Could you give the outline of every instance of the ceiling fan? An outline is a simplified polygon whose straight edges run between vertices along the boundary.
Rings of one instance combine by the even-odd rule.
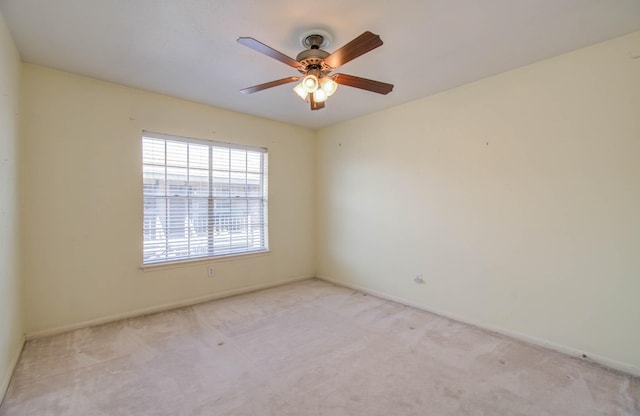
[[[368,31],[362,34],[331,54],[322,49],[328,45],[330,36],[327,32],[320,30],[313,30],[305,33],[301,38],[301,43],[306,49],[299,53],[294,59],[250,37],[239,37],[238,42],[254,50],[277,60],[298,70],[303,76],[292,76],[242,89],[242,93],[249,94],[285,84],[302,81],[293,89],[300,97],[310,103],[311,110],[318,110],[324,108],[326,99],[335,92],[339,84],[357,88],[385,95],[392,91],[394,85],[342,73],[330,74],[334,70],[348,62],[384,44],[379,36]]]

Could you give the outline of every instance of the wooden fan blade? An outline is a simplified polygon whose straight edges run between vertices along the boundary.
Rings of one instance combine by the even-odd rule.
[[[362,34],[333,53],[323,60],[325,64],[335,69],[356,58],[382,45],[383,43],[379,35],[374,34],[371,32],[367,31]]]
[[[261,84],[246,88],[241,90],[241,93],[245,94],[249,94],[253,93],[270,88],[294,82],[300,79],[300,77],[291,76],[289,77],[273,81]]]
[[[264,44],[251,37],[240,37],[236,41],[258,52],[268,56],[277,60],[296,69],[302,66],[300,63],[294,59]]]
[[[332,77],[335,82],[339,84],[357,88],[385,95],[393,90],[394,85],[378,81],[368,79],[346,74],[336,74],[332,76]]]

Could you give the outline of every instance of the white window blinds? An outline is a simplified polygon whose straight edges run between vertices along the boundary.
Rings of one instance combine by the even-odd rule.
[[[142,139],[143,161],[144,235],[143,264],[151,264],[209,257],[223,256],[267,250],[267,149],[163,135],[144,131]]]

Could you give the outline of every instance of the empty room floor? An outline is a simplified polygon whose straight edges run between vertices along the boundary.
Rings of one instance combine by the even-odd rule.
[[[314,279],[278,287],[30,341],[25,346],[0,411],[0,415],[386,415],[640,415],[640,380],[419,310]]]

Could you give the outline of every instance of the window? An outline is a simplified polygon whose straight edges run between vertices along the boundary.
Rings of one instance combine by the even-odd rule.
[[[254,252],[267,250],[267,149],[164,135],[145,131],[142,138],[144,215],[143,228],[144,236],[143,265]]]

